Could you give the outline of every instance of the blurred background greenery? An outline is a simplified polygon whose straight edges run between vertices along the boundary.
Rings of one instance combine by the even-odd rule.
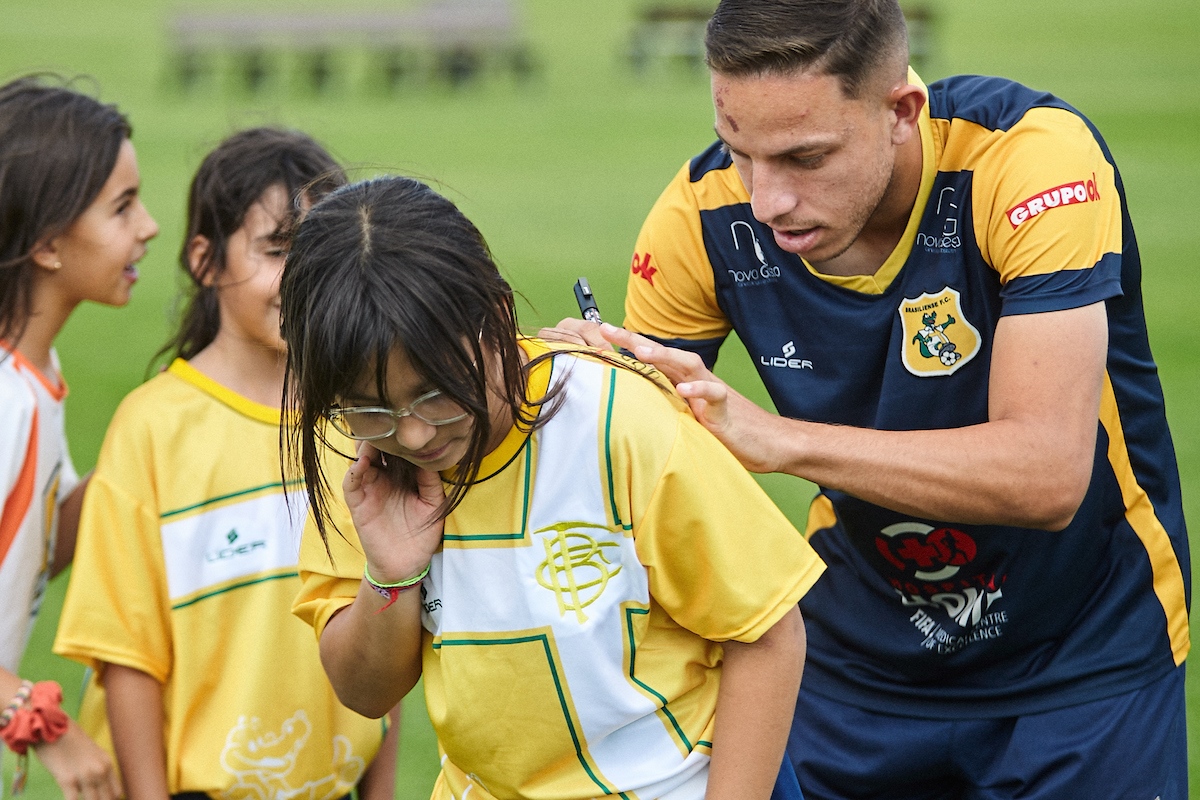
[[[713,140],[707,78],[685,56],[649,62],[639,74],[628,58],[637,23],[648,5],[638,0],[513,0],[526,57],[520,73],[484,70],[458,84],[413,68],[389,91],[360,47],[333,53],[322,91],[310,84],[311,62],[289,54],[270,56],[257,91],[246,89],[238,63],[224,59],[186,91],[179,86],[169,24],[182,10],[170,0],[0,0],[0,81],[38,69],[91,76],[100,98],[118,104],[132,119],[147,205],[163,229],[142,263],[134,300],[126,309],[80,307],[57,342],[70,390],[67,426],[79,471],[92,467],[108,420],[120,399],[143,379],[150,356],[164,340],[172,322],[186,186],[206,150],[237,128],[266,123],[300,127],[320,140],[359,177],[394,171],[425,178],[457,202],[487,236],[501,267],[526,300],[519,313],[530,330],[574,313],[571,283],[587,275],[608,319],[619,320],[633,242],[645,213],[679,166]],[[1104,132],[1124,177],[1145,263],[1145,297],[1151,340],[1161,371],[1182,474],[1188,519],[1195,525],[1200,501],[1200,328],[1195,321],[1200,235],[1200,8],[1194,0],[1138,4],[1117,0],[1009,0],[1003,3],[928,1],[927,52],[920,70],[926,80],[963,72],[1003,75],[1055,93],[1082,109]],[[438,763],[422,700],[415,692],[407,702],[398,797],[427,798]],[[78,700],[81,669],[48,653],[65,579],[55,580],[23,665],[26,674],[60,679],[72,703]],[[187,12],[262,9],[264,13],[411,8],[419,0],[250,0],[254,5],[210,2],[188,4]],[[813,488],[799,480],[769,475],[762,482],[799,527]],[[732,341],[723,353],[719,372],[753,397],[766,402],[745,353]],[[57,796],[51,780],[36,767],[27,794],[34,798]],[[1190,727],[1200,722],[1200,697],[1192,670]],[[1193,775],[1200,765],[1192,746]]]

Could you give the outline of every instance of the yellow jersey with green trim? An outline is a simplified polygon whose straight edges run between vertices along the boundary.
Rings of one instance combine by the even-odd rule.
[[[825,569],[820,559],[729,452],[691,417],[683,401],[650,379],[610,363],[563,352],[533,367],[531,396],[539,397],[548,385],[562,386],[565,399],[549,421],[531,434],[516,427],[483,464],[478,480],[446,521],[443,544],[421,585],[425,698],[444,758],[433,798],[576,800],[599,797],[701,799],[705,792],[724,640],[755,641],[791,609]],[[333,614],[354,600],[359,588],[364,561],[343,509],[338,524],[347,537],[329,536],[335,568],[309,525],[300,557],[304,588],[295,609],[320,632]],[[544,351],[542,343],[524,342],[532,356]]]
[[[1145,323],[1140,290],[1141,264],[1119,171],[1093,123],[1062,100],[997,77],[958,76],[931,84],[919,125],[923,170],[916,202],[901,241],[875,274],[843,278],[821,275],[799,257],[777,247],[770,229],[754,218],[746,189],[719,142],[684,166],[651,210],[636,244],[626,300],[626,327],[700,354],[710,365],[730,330],[742,339],[778,411],[786,417],[883,430],[928,430],[964,427],[987,422],[990,361],[997,325],[1003,316],[1058,311],[1104,302],[1108,318],[1108,355],[1091,486],[1070,527],[1058,533],[913,517],[828,489],[819,494],[810,512],[810,538],[830,572],[801,602],[809,637],[804,689],[881,711],[948,718],[1016,715],[1072,705],[1137,689],[1178,667],[1188,653],[1189,555],[1175,457]],[[934,451],[911,453],[914,464],[945,458]]]
[[[75,559],[54,650],[98,670],[88,682],[80,721],[88,733],[112,749],[104,711],[103,664],[117,664],[144,672],[163,684],[165,752],[170,792],[204,792],[215,798],[341,798],[353,789],[378,751],[383,735],[382,723],[353,713],[339,703],[324,673],[311,630],[289,612],[300,585],[297,568],[300,533],[307,508],[302,490],[280,483],[279,411],[253,402],[211,380],[180,359],[131,394],[121,404],[109,428],[84,502]]]

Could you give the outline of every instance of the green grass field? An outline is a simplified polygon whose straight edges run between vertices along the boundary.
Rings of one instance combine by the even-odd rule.
[[[574,312],[570,285],[580,274],[588,276],[608,317],[619,318],[632,244],[643,216],[675,170],[713,139],[706,79],[682,69],[663,69],[636,79],[620,60],[639,0],[526,0],[522,5],[528,36],[541,64],[540,76],[524,87],[497,76],[454,92],[437,85],[408,84],[390,96],[363,84],[360,62],[350,59],[351,76],[326,95],[313,96],[291,77],[276,81],[255,97],[238,91],[223,77],[184,95],[169,87],[166,19],[176,6],[166,0],[0,0],[0,81],[37,69],[94,75],[104,99],[119,103],[133,121],[147,204],[163,229],[144,261],[134,301],[126,309],[80,308],[57,342],[71,390],[67,413],[74,457],[81,472],[93,464],[108,420],[121,397],[141,381],[148,359],[167,335],[173,306],[186,184],[206,149],[239,127],[270,122],[300,127],[320,139],[359,176],[396,171],[433,180],[481,227],[505,273],[528,301],[519,312],[530,329]],[[1145,298],[1152,342],[1161,371],[1182,475],[1188,520],[1200,525],[1200,331],[1191,292],[1200,290],[1200,132],[1200,4],[1187,0],[1137,4],[1114,0],[1014,0],[992,3],[936,2],[937,22],[926,80],[961,72],[1005,75],[1060,95],[1088,114],[1104,132],[1125,179],[1145,264]],[[419,695],[407,701],[398,797],[426,798],[437,768],[435,747]],[[72,702],[78,698],[81,669],[48,653],[65,581],[55,581],[24,662],[24,673],[61,680]],[[798,525],[802,525],[811,486],[773,475],[762,482]],[[722,374],[753,397],[764,400],[748,361],[733,343],[722,357]],[[1200,790],[1200,675],[1191,671],[1192,786]],[[57,796],[48,775],[36,768],[27,794],[34,799]],[[318,6],[314,0],[260,3],[271,7]]]

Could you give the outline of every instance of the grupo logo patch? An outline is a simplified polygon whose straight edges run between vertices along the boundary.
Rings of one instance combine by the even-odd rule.
[[[1039,193],[1008,210],[1006,215],[1014,230],[1028,220],[1054,208],[1089,202],[1100,199],[1097,180],[1094,172],[1091,179],[1070,182]]]

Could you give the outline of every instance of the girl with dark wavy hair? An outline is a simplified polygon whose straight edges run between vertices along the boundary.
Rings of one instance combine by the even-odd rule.
[[[342,702],[369,716],[382,716],[424,676],[426,702],[444,756],[434,798],[759,798],[770,797],[780,765],[803,661],[804,633],[796,602],[820,575],[824,565],[731,455],[691,417],[682,401],[643,368],[611,354],[557,347],[519,335],[511,289],[500,275],[480,233],[453,204],[414,179],[380,178],[336,190],[313,208],[299,227],[285,267],[281,290],[284,335],[288,342],[288,463],[304,474],[315,521],[302,543],[303,588],[295,610],[318,630],[322,662]]]
[[[0,739],[23,758],[32,749],[57,782],[65,797],[116,798],[121,790],[109,757],[60,711],[61,691],[56,683],[23,681],[16,673],[48,580],[71,561],[86,478],[81,481],[74,470],[66,444],[63,401],[67,392],[53,343],[74,310],[84,301],[123,307],[137,279],[136,264],[159,229],[139,199],[140,178],[128,120],[119,110],[71,87],[60,78],[48,75],[23,77],[0,86],[0,501],[0,589],[6,601],[0,623]]]

